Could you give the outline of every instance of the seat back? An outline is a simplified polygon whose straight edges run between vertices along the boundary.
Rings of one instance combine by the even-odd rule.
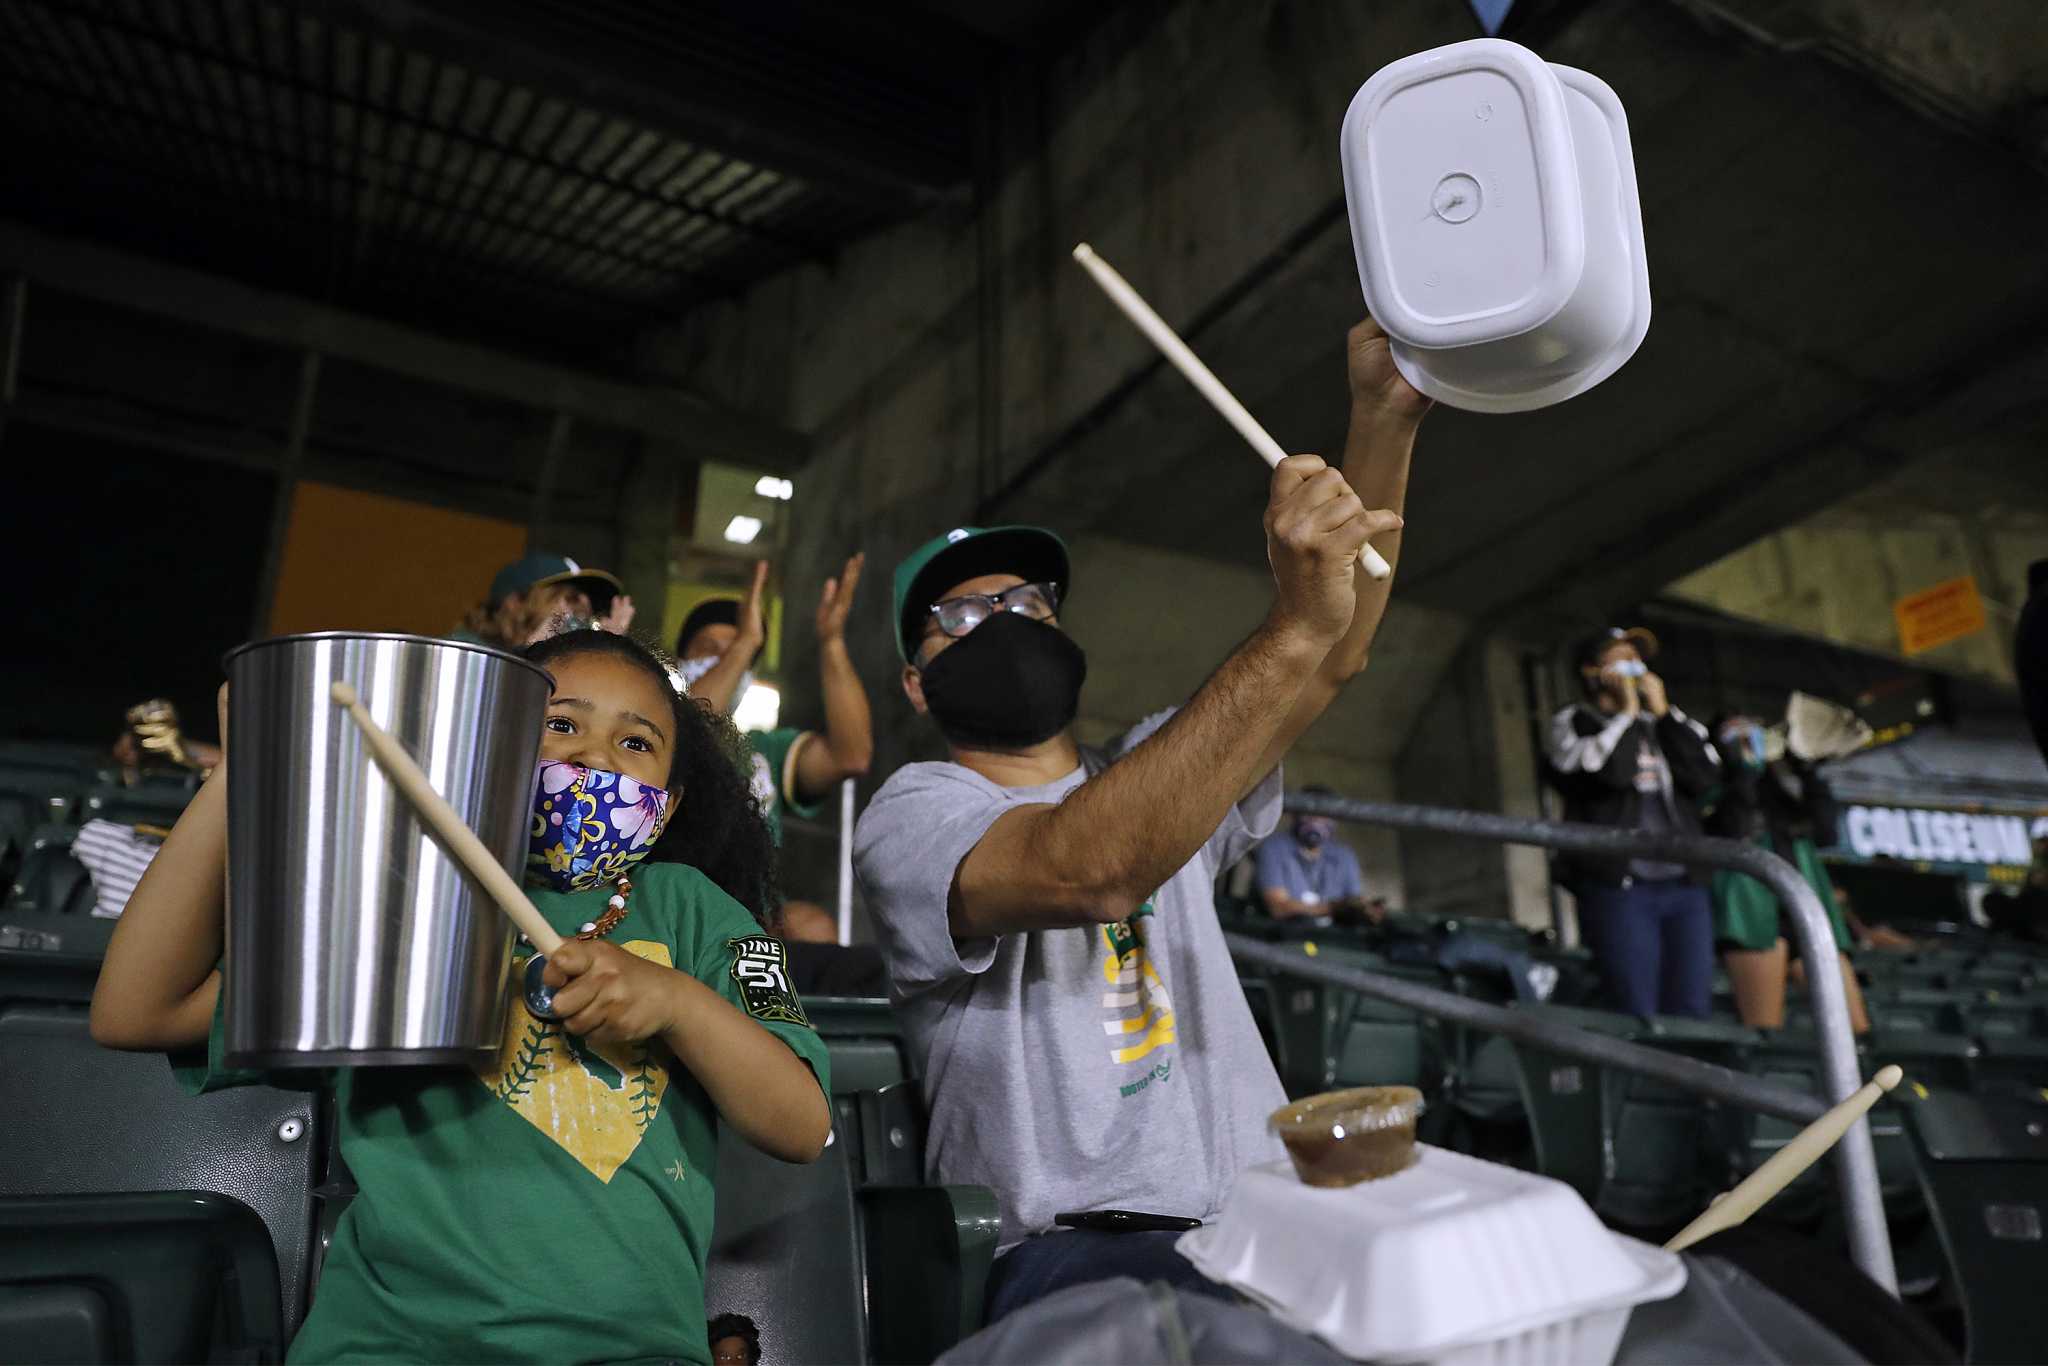
[[[1910,1094],[1901,1105],[1918,1154],[1925,1191],[1951,1271],[1951,1283],[1962,1302],[1967,1342],[1965,1360],[1973,1362],[2039,1361],[2042,1349],[2041,1287],[2048,1286],[2048,1131],[2040,1104],[1954,1093]]]
[[[854,1173],[858,1119],[853,1097],[836,1097],[832,1140],[816,1163],[789,1165],[765,1155],[721,1123],[719,1142],[716,1225],[706,1275],[705,1304],[708,1317],[730,1312],[748,1315],[761,1329],[763,1358],[796,1366],[869,1360],[869,1346],[864,1287],[866,1263],[857,1217]]]
[[[162,1055],[107,1050],[92,1042],[82,1006],[0,999],[0,1096],[7,1097],[9,1116],[0,1126],[0,1197],[183,1191],[210,1192],[237,1200],[259,1216],[273,1243],[285,1329],[294,1330],[303,1308],[307,1263],[312,1239],[315,1096],[301,1092],[249,1086],[197,1097],[184,1094]]]
[[[838,1095],[879,1089],[917,1076],[900,1023],[886,999],[829,997],[805,997],[804,1010],[828,1048],[833,1091]]]
[[[269,1236],[258,1217],[241,1202],[205,1191],[144,1194],[0,1197],[0,1358],[22,1362],[279,1361],[287,1342],[276,1289],[278,1271]]]
[[[979,1327],[987,1274],[1001,1230],[995,1196],[983,1187],[922,1185],[925,1118],[918,1083],[904,1080],[878,1091],[835,1095],[833,1136],[818,1162],[794,1167],[767,1157],[722,1126],[718,1172],[718,1212],[706,1281],[706,1313],[744,1312],[761,1328],[765,1356],[788,1362],[927,1362]]]

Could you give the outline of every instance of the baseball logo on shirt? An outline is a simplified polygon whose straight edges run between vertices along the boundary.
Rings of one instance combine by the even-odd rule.
[[[1146,926],[1155,912],[1149,900],[1126,921],[1101,927],[1102,941],[1109,953],[1102,966],[1108,990],[1102,996],[1102,1005],[1111,1017],[1102,1022],[1110,1041],[1110,1057],[1116,1065],[1133,1064],[1176,1042],[1173,1008],[1166,986],[1147,953]],[[1125,1096],[1137,1093],[1131,1088],[1121,1089]]]
[[[488,1063],[475,1066],[475,1073],[492,1094],[605,1184],[631,1156],[656,1117],[669,1083],[669,1071],[654,1051],[656,1040],[599,1044],[567,1034],[558,1023],[534,1019],[515,1001],[507,1011],[500,1052]],[[619,945],[626,951],[665,967],[673,965],[666,944],[636,939]]]

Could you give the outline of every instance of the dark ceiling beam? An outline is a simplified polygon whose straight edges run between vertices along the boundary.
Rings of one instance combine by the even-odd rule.
[[[751,100],[725,88],[715,100],[702,97],[686,69],[592,29],[556,22],[516,4],[458,5],[426,0],[272,0],[281,7],[314,16],[323,23],[345,26],[571,103],[633,119],[653,129],[804,180],[847,201],[898,212],[958,194],[970,171],[965,150],[958,159],[839,125],[810,111],[792,109],[766,89]],[[765,68],[776,60],[765,44],[759,58]]]
[[[793,473],[809,458],[810,437],[780,425],[685,393],[622,383],[589,373],[519,357],[112,250],[55,237],[0,220],[0,276],[16,275],[66,293],[304,352],[309,351],[450,388],[653,437],[666,449],[775,473]]]

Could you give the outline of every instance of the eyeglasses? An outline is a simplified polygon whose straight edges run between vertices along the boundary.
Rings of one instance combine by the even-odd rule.
[[[1034,582],[1016,586],[994,594],[970,593],[947,599],[932,605],[929,610],[942,632],[951,639],[964,637],[996,612],[1008,611],[1039,621],[1048,620],[1056,614],[1059,601],[1058,585],[1050,582]]]

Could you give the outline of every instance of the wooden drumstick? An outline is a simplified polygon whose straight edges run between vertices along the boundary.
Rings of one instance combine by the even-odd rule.
[[[1284,449],[1119,273],[1083,242],[1074,247],[1072,257],[1088,272],[1108,297],[1271,467],[1276,466],[1288,455]],[[1357,557],[1369,576],[1377,580],[1388,579],[1393,569],[1370,543],[1362,546]]]
[[[543,956],[552,953],[564,942],[465,822],[435,789],[409,753],[373,720],[350,683],[336,680],[330,690],[333,701],[344,708],[360,730],[369,749],[392,782],[445,847]]]
[[[1664,1246],[1669,1251],[1678,1252],[1715,1233],[1738,1226],[1822,1157],[1877,1100],[1903,1080],[1901,1067],[1888,1064],[1866,1084],[1801,1131],[1746,1178],[1722,1196]]]

